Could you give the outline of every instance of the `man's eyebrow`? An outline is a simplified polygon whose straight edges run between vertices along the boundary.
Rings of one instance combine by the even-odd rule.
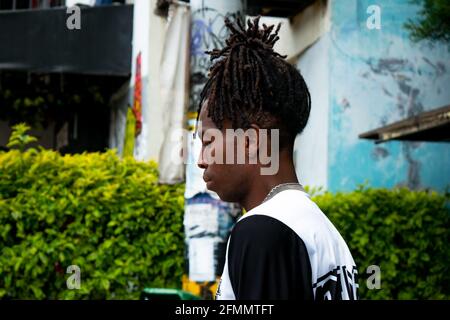
[[[203,134],[203,130],[198,130],[198,129],[197,125],[193,133],[193,137],[194,139],[198,136],[202,141]]]

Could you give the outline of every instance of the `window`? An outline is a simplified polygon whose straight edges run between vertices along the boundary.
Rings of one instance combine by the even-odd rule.
[[[11,10],[34,9],[42,9],[54,7],[60,7],[65,5],[65,0],[0,0],[0,10]]]

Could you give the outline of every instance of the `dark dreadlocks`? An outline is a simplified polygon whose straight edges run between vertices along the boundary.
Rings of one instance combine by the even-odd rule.
[[[279,24],[273,33],[274,25],[269,26],[263,25],[263,29],[259,28],[259,16],[252,21],[248,20],[247,30],[239,18],[236,26],[229,19],[225,19],[225,25],[230,31],[230,35],[223,50],[215,49],[206,53],[211,56],[211,61],[217,60],[210,69],[208,79],[200,95],[200,102],[197,110],[199,114],[205,101],[207,100],[208,114],[219,129],[222,129],[224,120],[229,118],[233,127],[247,129],[252,123],[256,123],[262,128],[280,128],[280,141],[282,145],[292,145],[296,135],[302,131],[306,125],[309,116],[311,104],[310,94],[303,78],[297,69],[284,60],[287,56],[282,56],[273,50],[273,46],[279,38],[278,34],[281,25]]]

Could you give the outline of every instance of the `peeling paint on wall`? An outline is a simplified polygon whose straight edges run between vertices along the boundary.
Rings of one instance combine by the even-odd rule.
[[[328,144],[328,189],[335,191],[353,190],[358,184],[366,182],[373,186],[393,187],[399,185],[404,185],[413,189],[428,188],[443,190],[450,184],[450,144],[440,143],[404,142],[394,141],[376,145],[371,141],[359,139],[358,134],[415,115],[422,112],[450,104],[450,91],[447,86],[450,81],[450,52],[445,45],[422,42],[415,44],[410,42],[408,33],[403,27],[404,22],[415,16],[420,8],[412,5],[408,0],[385,1],[377,1],[382,13],[381,30],[368,30],[365,23],[367,7],[373,3],[368,0],[332,1],[329,61],[330,61],[329,84],[330,102]]]

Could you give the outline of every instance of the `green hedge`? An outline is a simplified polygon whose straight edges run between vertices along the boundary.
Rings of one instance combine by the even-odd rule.
[[[434,192],[420,191],[413,192],[405,188],[393,189],[372,189],[363,187],[351,193],[323,194],[312,198],[335,225],[347,242],[358,267],[360,292],[360,299],[450,299],[450,271],[448,266],[450,262],[450,211],[448,205],[449,196]],[[369,265],[379,265],[381,272],[381,289],[368,290],[366,282],[370,275],[366,272]]]
[[[62,156],[54,151],[30,149],[26,152],[15,150],[0,153],[0,298],[39,299],[136,299],[144,286],[167,287],[179,287],[184,266],[183,215],[183,185],[170,186],[157,184],[157,164],[139,162],[129,158],[122,160],[112,152]],[[449,196],[425,191],[412,192],[406,189],[372,189],[363,187],[353,192],[319,195],[312,198],[332,221],[348,243],[359,269],[360,298],[365,299],[450,299],[449,244],[450,211],[448,204]],[[372,264],[381,267],[381,290],[368,290],[366,286],[366,268]],[[66,272],[68,265],[78,265],[81,270],[81,289],[68,291],[66,281],[69,276]],[[13,133],[9,146],[23,150],[25,145],[33,140],[25,134],[26,126]]]
[[[167,287],[180,287],[184,264],[184,243],[183,226],[184,186],[157,185],[157,164],[139,162],[129,158],[122,160],[111,151],[102,154],[98,153],[62,156],[54,151],[30,149],[24,152],[13,150],[0,153],[0,299],[137,299],[144,286]],[[66,281],[72,274],[66,273],[68,265],[78,265],[81,270],[81,289],[68,291]]]

